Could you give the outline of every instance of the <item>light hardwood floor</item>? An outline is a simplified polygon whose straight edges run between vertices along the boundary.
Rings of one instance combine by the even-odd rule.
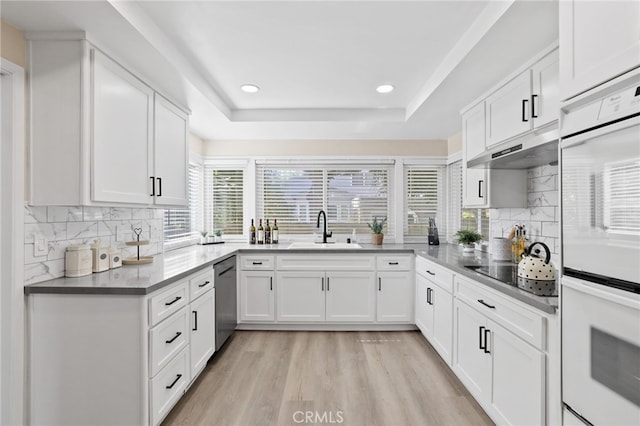
[[[311,424],[375,425],[490,425],[491,421],[447,366],[419,332],[402,332],[238,331],[219,353],[212,358],[201,375],[165,420],[163,425],[288,425]]]

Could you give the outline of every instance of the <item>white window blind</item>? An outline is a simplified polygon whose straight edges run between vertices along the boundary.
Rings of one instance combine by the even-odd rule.
[[[359,233],[369,233],[367,222],[371,222],[374,217],[391,219],[390,175],[391,166],[383,165],[359,165],[358,167],[342,165],[324,165],[320,167],[260,164],[256,168],[256,205],[257,219],[277,219],[281,235],[309,235],[316,231],[317,215],[320,210],[325,210],[328,216],[329,230],[337,234],[350,234],[354,228]],[[392,238],[393,228],[385,227],[385,234]]]
[[[230,236],[239,236],[243,234],[243,207],[244,185],[244,169],[232,168],[221,168],[213,166],[206,166],[204,171],[205,193],[205,227],[211,233],[221,229],[223,235]]]
[[[192,238],[198,235],[198,229],[201,223],[199,214],[201,210],[200,205],[200,193],[201,171],[200,167],[194,164],[190,164],[188,172],[188,208],[184,209],[168,209],[164,211],[164,242],[171,242]]]
[[[603,206],[598,206],[602,211],[604,227],[610,232],[635,235],[640,234],[640,161],[636,160],[612,165],[605,165],[603,176]]]
[[[404,169],[405,191],[405,207],[404,236],[406,241],[417,240],[425,241],[427,237],[429,218],[433,218],[438,226],[439,236],[444,240],[445,236],[444,209],[446,205],[444,189],[444,168],[436,166],[425,166],[405,165]]]
[[[449,190],[447,191],[449,196],[448,202],[447,221],[447,229],[446,238],[447,242],[454,243],[455,241],[455,232],[460,228],[462,213],[463,184],[462,179],[462,164],[460,160],[448,166],[448,184]]]

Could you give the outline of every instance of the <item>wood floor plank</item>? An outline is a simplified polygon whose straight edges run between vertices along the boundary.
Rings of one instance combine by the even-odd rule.
[[[396,425],[492,425],[490,420],[439,356],[419,332],[238,331],[210,361],[200,376],[164,421],[163,425],[225,425],[234,426],[269,425],[332,424],[381,426]]]

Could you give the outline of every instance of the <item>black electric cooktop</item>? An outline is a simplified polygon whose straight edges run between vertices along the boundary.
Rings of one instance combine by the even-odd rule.
[[[478,273],[495,279],[509,285],[539,296],[548,297],[554,297],[558,295],[555,280],[535,280],[518,277],[518,265],[510,263],[494,263],[496,264],[481,266],[466,266],[466,268],[473,270]]]

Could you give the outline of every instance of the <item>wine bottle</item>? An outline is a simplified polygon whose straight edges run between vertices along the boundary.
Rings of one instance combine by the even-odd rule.
[[[271,228],[269,224],[269,219],[266,219],[266,224],[264,237],[265,239],[265,244],[271,244]]]
[[[278,226],[277,223],[277,219],[274,219],[274,224],[271,232],[271,236],[272,244],[278,244],[279,232]]]
[[[259,220],[259,225],[257,235],[257,244],[264,244],[264,229],[262,223],[262,219]]]
[[[254,223],[254,219],[251,220],[250,232],[250,236],[249,243],[253,245],[256,244],[256,229]]]

